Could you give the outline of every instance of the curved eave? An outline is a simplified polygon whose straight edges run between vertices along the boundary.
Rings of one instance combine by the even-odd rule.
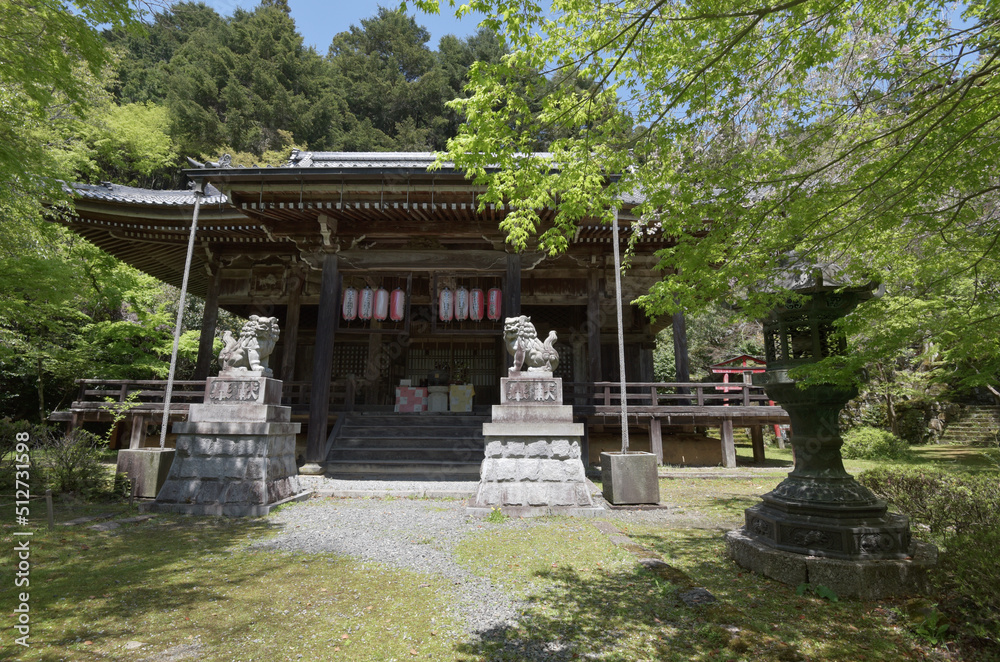
[[[181,286],[194,205],[159,205],[147,203],[114,202],[103,199],[77,198],[73,217],[59,218],[60,222],[116,258],[158,279],[177,287]],[[207,293],[208,259],[210,254],[231,245],[243,249],[248,247],[263,248],[271,242],[258,224],[227,204],[207,204],[200,207],[199,223],[188,288],[194,294],[204,297]]]

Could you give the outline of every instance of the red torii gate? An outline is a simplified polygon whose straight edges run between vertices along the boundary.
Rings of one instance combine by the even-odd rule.
[[[740,382],[744,384],[752,384],[752,375],[765,373],[767,363],[762,359],[744,354],[709,366],[710,371],[714,374],[723,374],[723,384],[730,384],[730,375],[741,375]],[[719,386],[715,388],[725,393],[741,389],[738,387]],[[774,431],[776,438],[781,439],[780,425],[774,424]],[[773,401],[768,403],[774,405]]]

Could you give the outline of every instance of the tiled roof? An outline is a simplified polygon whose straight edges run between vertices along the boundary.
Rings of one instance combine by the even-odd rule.
[[[421,169],[425,170],[435,163],[436,158],[434,153],[428,152],[312,152],[293,150],[286,167],[336,168],[360,169],[403,168]],[[444,167],[453,168],[454,164],[445,162]]]
[[[159,190],[131,187],[114,184],[106,181],[98,185],[94,185],[74,183],[69,186],[69,190],[80,198],[125,203],[171,206],[193,206],[195,202],[195,196],[193,190]],[[212,185],[206,185],[205,194],[201,200],[202,204],[220,204],[228,201],[225,195]]]

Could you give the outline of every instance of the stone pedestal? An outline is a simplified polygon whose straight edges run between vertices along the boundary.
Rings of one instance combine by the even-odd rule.
[[[656,456],[651,453],[640,452],[618,453],[601,453],[601,473],[603,489],[603,495],[608,502],[615,505],[657,504],[659,500],[658,470]]]
[[[928,594],[931,589],[929,574],[937,562],[937,549],[933,545],[913,540],[905,557],[890,559],[841,559],[790,552],[777,549],[763,541],[747,534],[745,530],[728,531],[725,538],[730,558],[742,567],[783,583],[795,586],[804,583],[827,586],[840,597],[866,599],[870,600]]]
[[[449,386],[428,386],[427,410],[430,412],[444,412],[448,411],[449,405]]]
[[[594,515],[604,510],[594,506],[581,459],[581,439],[584,433],[583,425],[572,422],[572,406],[563,405],[561,379],[552,377],[550,372],[501,378],[501,404],[493,407],[492,422],[482,425],[486,446],[479,487],[468,509],[470,514],[486,516],[495,508],[510,516],[535,516],[555,514]]]
[[[177,434],[176,455],[167,479],[149,510],[204,515],[253,516],[266,514],[274,506],[302,495],[295,460],[295,439],[301,424],[290,422],[290,407],[280,406],[281,382],[252,372],[225,374],[207,380],[205,403],[191,405],[187,422],[174,424],[173,431]]]
[[[167,479],[175,454],[175,449],[148,448],[150,449],[125,449],[119,450],[117,460],[117,473],[126,473],[131,483],[131,494],[138,498],[155,498]]]

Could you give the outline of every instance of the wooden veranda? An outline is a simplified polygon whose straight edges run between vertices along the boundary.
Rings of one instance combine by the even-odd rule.
[[[749,428],[755,463],[764,460],[763,426],[789,424],[788,414],[781,408],[771,404],[761,387],[745,384],[654,382],[631,382],[626,385],[626,401],[629,424],[648,429],[650,450],[663,463],[665,445],[671,444],[671,435],[662,433],[664,429],[719,429],[723,467],[736,467],[734,428]],[[79,390],[70,408],[52,413],[51,420],[64,422],[71,428],[90,422],[112,423],[117,409],[124,413],[112,437],[117,447],[142,448],[147,442],[147,427],[161,423],[166,382],[162,380],[89,380],[78,380]],[[588,431],[598,426],[620,429],[621,390],[618,382],[564,382],[564,402],[573,406],[574,417],[585,424]],[[365,386],[360,380],[345,379],[332,382],[327,397],[328,427],[332,430],[326,447],[336,444],[337,420],[343,413],[365,408],[355,400]],[[185,420],[190,403],[203,401],[205,381],[175,381],[170,410],[170,421]],[[311,382],[294,381],[283,383],[283,404],[292,407],[292,419],[308,424],[312,390]]]

